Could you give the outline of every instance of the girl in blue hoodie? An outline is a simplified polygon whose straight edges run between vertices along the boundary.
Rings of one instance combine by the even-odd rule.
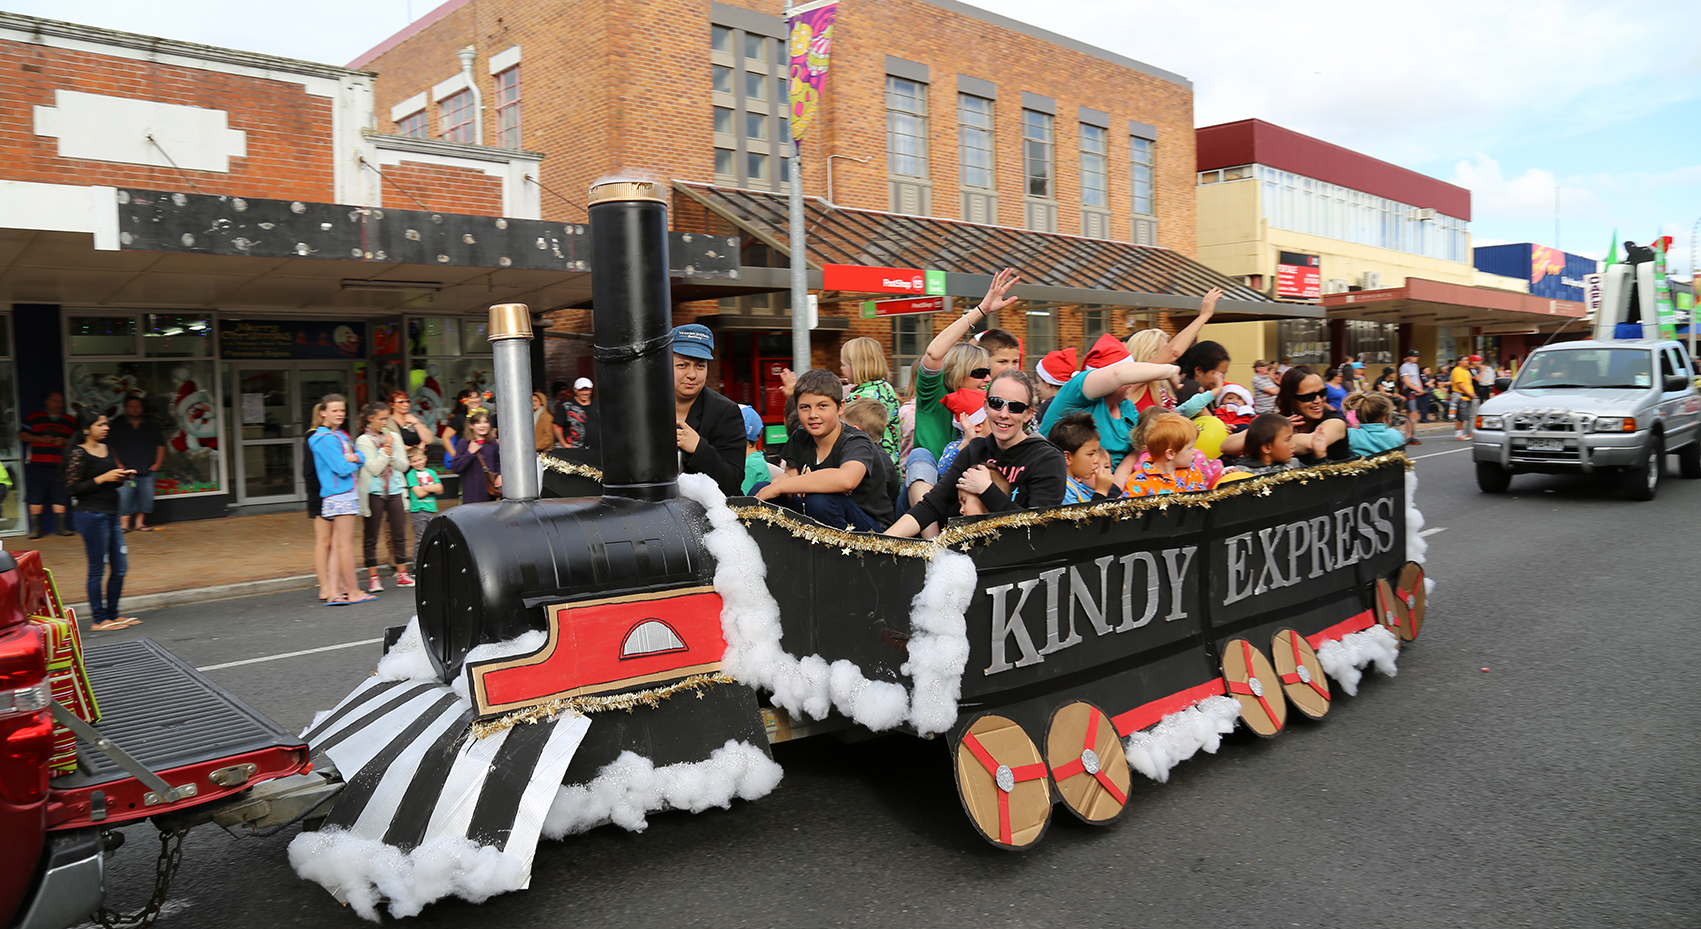
[[[347,413],[346,399],[339,394],[326,394],[315,408],[316,427],[308,440],[320,486],[322,502],[321,516],[332,521],[331,548],[327,562],[327,605],[346,605],[373,601],[378,598],[360,591],[354,568],[354,529],[360,510],[355,487],[355,475],[364,458],[342,429]]]
[[[1406,444],[1406,436],[1389,424],[1394,410],[1394,402],[1387,394],[1371,393],[1362,396],[1356,409],[1359,425],[1347,430],[1349,446],[1353,454],[1361,456],[1371,456],[1402,447]]]

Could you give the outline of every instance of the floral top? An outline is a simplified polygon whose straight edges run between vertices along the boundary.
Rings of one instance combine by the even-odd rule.
[[[888,422],[883,434],[876,437],[879,444],[895,465],[899,463],[900,443],[899,416],[900,403],[895,390],[887,380],[881,379],[859,384],[852,388],[844,398],[847,403],[856,399],[871,399],[882,403],[888,411]]]
[[[1134,497],[1210,490],[1216,485],[1223,472],[1222,462],[1212,459],[1196,458],[1193,467],[1175,470],[1173,476],[1164,474],[1150,459],[1137,466],[1124,488],[1126,494]]]

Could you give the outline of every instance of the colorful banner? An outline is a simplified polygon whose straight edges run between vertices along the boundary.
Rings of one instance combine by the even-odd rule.
[[[818,113],[821,94],[830,58],[833,25],[836,15],[837,0],[817,0],[794,9],[788,22],[790,39],[788,45],[790,59],[789,122],[791,138],[800,142],[810,130]]]
[[[1676,336],[1676,309],[1673,302],[1667,274],[1667,247],[1670,239],[1660,239],[1655,242],[1655,260],[1654,265],[1655,299],[1659,338],[1673,340]]]

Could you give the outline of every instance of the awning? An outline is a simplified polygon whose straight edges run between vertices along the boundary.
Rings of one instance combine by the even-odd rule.
[[[1027,231],[960,221],[839,207],[819,198],[805,198],[810,289],[822,289],[821,268],[826,264],[921,269],[944,272],[946,296],[973,298],[983,297],[994,270],[1008,266],[1020,270],[1023,281],[1011,293],[1031,303],[1165,309],[1179,316],[1198,309],[1200,298],[1214,286],[1225,291],[1215,319],[1222,322],[1279,317],[1322,318],[1323,310],[1317,306],[1279,303],[1173,250],[1070,235]],[[677,195],[706,209],[789,259],[789,207],[783,195],[675,181]],[[740,268],[739,286],[789,287],[786,268]],[[676,229],[685,229],[683,202],[673,215]]]
[[[1324,295],[1321,300],[1329,319],[1367,320],[1388,323],[1480,327],[1490,333],[1501,332],[1548,330],[1586,317],[1586,309],[1582,303],[1544,298],[1518,292],[1409,278],[1403,287]]]

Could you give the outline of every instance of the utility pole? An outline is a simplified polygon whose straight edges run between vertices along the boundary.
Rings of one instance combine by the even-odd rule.
[[[811,367],[810,336],[808,314],[807,258],[805,228],[805,219],[800,142],[792,135],[788,157],[789,173],[789,233],[792,351],[792,370],[800,374]],[[784,14],[789,29],[795,11],[793,3],[788,0]]]
[[[1701,315],[1701,306],[1697,302],[1697,298],[1701,296],[1701,288],[1697,288],[1701,280],[1701,275],[1697,274],[1697,257],[1698,237],[1701,233],[1701,217],[1692,225],[1690,274],[1691,278],[1691,305],[1689,311],[1688,333],[1689,337],[1689,356],[1693,366],[1697,344],[1697,315]]]

